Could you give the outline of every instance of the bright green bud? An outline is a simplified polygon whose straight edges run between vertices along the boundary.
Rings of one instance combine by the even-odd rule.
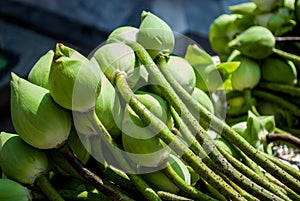
[[[229,8],[228,8],[231,13],[234,14],[251,15],[253,15],[257,8],[256,4],[252,2],[246,2],[244,3],[237,4],[235,5],[229,6]]]
[[[160,131],[154,132],[151,129],[151,122],[147,125],[145,125],[137,114],[127,105],[124,114],[122,124],[122,132],[123,130],[122,138],[124,150],[129,153],[129,156],[131,160],[140,165],[150,167],[155,167],[165,162],[166,158],[168,157],[169,151],[165,148],[163,143],[157,136]],[[166,102],[162,98],[157,95],[143,92],[136,93],[136,96],[142,104],[151,111],[153,115],[154,115],[162,121],[168,126],[171,126],[171,117],[169,109]]]
[[[61,145],[65,143],[68,137],[71,127],[72,120],[70,112],[60,107],[53,100],[48,90],[42,87],[33,84],[23,79],[12,73],[11,78],[11,116],[13,125],[16,131],[24,141],[33,146],[42,149],[48,149],[60,147]]]
[[[109,80],[113,80],[114,79],[114,75],[117,70],[119,71],[123,71],[127,73],[128,73],[134,70],[135,64],[135,55],[133,50],[128,46],[123,43],[119,42],[120,43],[114,43],[106,44],[97,49],[93,56],[95,58],[103,72]]]
[[[257,7],[260,11],[267,12],[271,11],[272,10],[278,5],[280,5],[282,1],[281,0],[277,1],[279,0],[252,0],[252,2],[254,2],[257,6]]]
[[[103,73],[101,80],[101,89],[100,94],[96,102],[95,111],[99,119],[110,134],[113,138],[114,138],[118,137],[121,132],[119,127],[121,127],[122,112],[121,105],[119,98],[116,92],[114,87],[106,77]]]
[[[195,88],[192,94],[192,95],[196,101],[197,101],[204,107],[213,114],[214,112],[214,106],[208,95],[202,90],[198,88]]]
[[[209,31],[209,41],[213,50],[217,53],[222,54],[229,54],[233,50],[227,46],[228,42],[234,38],[235,36],[239,34],[245,30],[249,27],[253,25],[253,19],[246,16],[241,15],[237,14],[222,14],[214,20],[214,21],[211,25]]]
[[[262,75],[262,79],[266,81],[272,82],[285,84],[294,85],[297,83],[297,70],[293,62],[278,58],[274,57],[267,57],[263,62],[261,67]]]
[[[242,91],[246,89],[252,89],[259,83],[261,76],[261,72],[259,64],[255,61],[240,54],[240,55],[235,56],[231,61],[239,61],[240,63],[239,67],[232,73],[231,80],[232,88],[235,90]]]
[[[171,74],[173,77],[187,92],[191,94],[193,91],[195,87],[196,83],[196,76],[193,68],[188,62],[188,61],[183,58],[176,56],[170,56],[168,61],[166,65],[164,66],[170,75]]]
[[[51,67],[49,78],[49,87],[51,95],[56,102],[63,107],[70,110],[84,112],[89,110],[95,106],[95,103],[100,91],[101,71],[98,65],[94,62],[92,62],[78,52],[71,48],[65,46],[61,44],[57,44],[53,63]]]
[[[136,34],[138,31],[138,29],[134,27],[128,26],[121,26],[123,27],[119,27],[109,34],[108,38],[106,42],[107,43],[112,43],[128,41],[136,41]]]
[[[5,201],[30,201],[32,200],[30,192],[31,191],[19,183],[9,179],[0,179],[0,200]]]
[[[252,26],[236,37],[236,38],[229,42],[228,46],[231,48],[239,50],[242,54],[248,57],[255,59],[262,59],[267,57],[273,53],[273,49],[275,46],[275,38],[270,30],[262,26]]]
[[[33,185],[37,177],[46,173],[48,168],[48,161],[47,156],[44,152],[29,145],[22,140],[18,135],[9,133],[1,132],[0,137],[1,143],[0,160],[1,168],[3,172],[7,177],[12,178],[16,180],[21,183]]]
[[[38,60],[31,70],[28,76],[28,81],[29,81],[34,84],[38,85],[47,89],[49,89],[48,83],[49,75],[50,70],[51,66],[54,56],[54,51],[52,50],[50,50]]]
[[[174,48],[175,43],[175,39],[172,31],[168,24],[158,17],[150,12],[143,11],[141,15],[141,23],[138,32],[136,36],[138,44],[139,43],[147,50],[153,59],[159,54],[161,53],[167,55],[171,54]]]

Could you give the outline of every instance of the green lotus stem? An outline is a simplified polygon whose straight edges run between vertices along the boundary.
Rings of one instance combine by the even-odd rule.
[[[300,108],[296,105],[278,96],[268,92],[259,90],[253,90],[252,92],[253,96],[254,96],[270,101],[279,105],[284,108],[288,109],[289,110],[295,115],[299,117],[300,117]]]
[[[128,174],[128,176],[133,183],[140,192],[144,195],[147,200],[152,201],[161,201],[160,197],[159,197],[153,189],[139,176],[135,174]],[[110,135],[96,115],[95,111],[91,111],[93,112],[87,113],[88,117],[94,128],[97,131],[98,135],[102,136],[101,139],[107,141],[104,143],[108,143],[111,147],[117,146],[116,142],[114,140]],[[132,171],[130,166],[122,154],[118,151],[111,150],[114,157],[125,170],[129,172],[133,172]]]
[[[193,201],[193,199],[188,198],[174,194],[169,192],[161,191],[157,191],[157,193],[162,199],[168,201],[166,200],[173,201]]]
[[[182,120],[179,115],[173,107],[171,106],[170,108],[172,116],[174,120],[174,121],[178,126],[178,128],[184,139],[189,145],[191,150],[197,155],[201,152],[202,148],[198,141],[195,138],[195,136],[193,136],[186,125]]]
[[[253,103],[252,97],[251,94],[252,90],[251,89],[247,89],[245,90],[244,91],[244,95],[246,102],[246,103],[248,107],[256,116],[260,116],[260,115],[257,110]]]
[[[272,184],[253,171],[245,165],[226,152],[221,146],[216,145],[218,149],[226,158],[231,164],[243,174],[249,178],[251,178],[254,182],[271,191],[277,195],[288,200],[289,198],[285,195],[277,191],[280,189],[272,187]],[[191,148],[197,155],[201,155],[203,159],[204,162],[207,163],[210,168],[214,168],[215,166],[213,161],[207,156],[202,147],[197,146],[196,149]],[[184,136],[192,134],[190,132],[184,123],[182,122],[180,118],[175,118],[175,121],[178,121],[180,125],[180,128],[183,128],[181,133],[185,133]],[[171,109],[172,115],[175,114],[174,116],[176,116],[176,110],[175,112],[173,108],[173,112]]]
[[[213,168],[220,172],[225,174],[229,179],[237,183],[246,189],[259,197],[263,199],[268,199],[272,200],[276,197],[275,199],[281,199],[277,195],[265,189],[258,185],[242,174],[231,165],[218,151],[215,146],[220,146],[214,144],[212,139],[208,136],[206,132],[199,124],[197,120],[190,112],[183,102],[181,104],[179,100],[176,104],[180,107],[180,110],[183,115],[183,120],[187,122],[190,126],[191,132],[196,133],[196,138],[201,144],[205,144],[206,150],[205,151],[209,153],[211,160],[210,160],[205,157],[202,160],[207,163],[210,168]],[[168,81],[177,89],[180,85],[174,80],[170,77],[168,73],[164,71],[165,60],[165,58],[158,59],[158,63],[159,63],[161,67],[160,69]],[[166,92],[162,94],[170,93]],[[206,109],[204,110],[209,113]],[[163,84],[162,86],[167,86]],[[165,97],[168,101],[167,97]],[[192,99],[192,97],[189,98]]]
[[[215,201],[217,200],[213,198],[202,192],[198,190],[194,187],[190,185],[187,184],[176,172],[171,166],[169,163],[167,163],[165,169],[164,167],[163,171],[175,185],[179,187],[179,189],[180,189],[192,197],[196,199],[199,199],[205,201]]]
[[[273,48],[273,53],[274,53],[286,59],[291,60],[296,63],[300,63],[300,57],[298,55],[292,54],[276,48]]]
[[[119,91],[125,100],[139,116],[145,124],[151,122],[150,129],[157,130],[158,128],[161,132],[157,135],[167,144],[172,143],[172,148],[178,155],[182,155],[182,157],[198,174],[202,176],[219,190],[227,197],[238,200],[245,200],[239,194],[218,175],[213,171],[207,167],[205,163],[202,162],[200,158],[196,155],[172,133],[169,129],[161,120],[156,117],[145,107],[139,101],[134,95],[133,91],[130,88],[126,80],[126,75],[121,72],[116,72],[115,77],[115,83]]]
[[[241,171],[241,173],[249,177],[250,179],[251,177],[253,181],[267,189],[268,189],[275,193],[282,198],[286,200],[292,200],[284,193],[286,193],[282,188],[278,186],[273,183],[268,181],[267,178],[258,173],[251,169],[241,162],[235,158],[230,154],[220,147],[218,147],[220,151],[235,167]],[[299,196],[298,200],[300,198]]]
[[[270,90],[275,92],[279,92],[283,93],[288,94],[295,97],[300,97],[300,88],[295,86],[284,84],[277,83],[265,82],[261,82],[259,85],[260,88]]]
[[[273,162],[281,168],[285,170],[286,172],[294,177],[299,180],[300,180],[300,171],[298,171],[294,168],[289,165],[286,164],[279,159],[275,157],[265,153],[262,153],[263,155],[271,161]],[[278,180],[281,181],[283,184],[284,182],[284,180]],[[290,189],[294,190],[296,193],[297,191],[292,188]]]
[[[227,177],[224,175],[221,176],[229,183],[244,197],[249,201],[257,201],[261,200],[253,196],[256,195],[256,194],[253,195],[249,193],[245,190],[243,189],[238,185],[231,180]]]
[[[42,175],[36,178],[36,184],[45,195],[50,201],[64,201],[64,200],[61,196],[52,185],[49,181],[45,174]]]
[[[294,178],[271,161],[265,158],[262,153],[253,147],[241,136],[223,121],[205,109],[202,105],[197,102],[179,85],[170,78],[168,80],[173,86],[177,91],[180,96],[191,109],[190,109],[194,116],[198,117],[200,112],[200,124],[207,128],[211,126],[217,131],[222,129],[222,136],[231,143],[236,145],[244,152],[254,161],[260,165],[266,170],[277,176],[279,180],[283,181],[289,187],[299,193],[300,191],[300,181]],[[169,89],[169,84],[163,83],[163,87],[169,91],[164,93],[166,99],[170,100],[169,104],[174,104],[174,101],[178,100],[173,93],[175,93],[173,89]],[[173,106],[176,109],[179,111],[183,111],[183,108]],[[162,78],[158,74],[156,82],[157,81]],[[155,77],[155,73],[159,74],[159,71],[154,73],[150,73]],[[154,67],[152,63],[152,66],[149,65],[148,68],[152,70],[151,67]],[[191,118],[189,114],[186,118],[187,119]],[[184,112],[180,112],[184,115],[188,113]],[[140,55],[141,59],[144,55]],[[173,95],[169,95],[170,92]],[[184,103],[182,107],[185,107]],[[197,123],[194,120],[193,123]]]
[[[85,167],[84,166],[74,155],[68,146],[67,144],[59,149],[60,151],[72,166],[82,177],[100,191],[102,192],[112,199],[116,201],[122,199],[120,200],[128,201],[132,201],[134,200],[130,198],[126,195],[117,189],[116,190],[115,186],[107,182],[104,182],[101,178]]]
[[[217,190],[210,184],[202,178],[200,176],[200,181],[197,183],[195,187],[200,190],[202,190],[202,188],[196,186],[201,182],[200,186],[201,185],[204,185],[204,187],[203,191],[205,191],[209,193],[211,195],[216,199],[220,201],[227,201],[227,198],[225,197]]]
[[[162,71],[165,69],[162,67],[159,70],[158,68],[144,48],[137,43],[127,42],[128,45],[131,46],[140,60],[146,67],[149,73],[152,78],[158,85],[163,86],[161,89],[163,91],[162,95],[176,110],[178,112],[182,114],[185,121],[188,121],[186,125],[191,125],[193,130],[190,131],[196,134],[202,138],[200,143],[205,143],[208,150],[207,151],[211,153],[212,160],[216,161],[218,162],[214,164],[220,172],[226,172],[228,177],[239,183],[245,187],[246,189],[257,193],[264,198],[268,197],[268,199],[272,200],[275,198],[280,200],[280,198],[272,193],[262,188],[243,175],[235,169],[232,166],[221,154],[217,152],[215,147],[212,142],[212,139],[207,135],[205,130],[200,126],[197,119],[196,120],[187,107],[191,105],[189,104],[185,105],[181,100],[174,90],[171,85],[175,88],[180,90],[179,93],[186,101],[192,101],[195,107],[190,110],[193,111],[195,116],[198,117],[200,111],[200,122],[204,123],[205,127],[210,122],[213,117],[213,123],[214,129],[218,130],[226,125],[231,132],[234,132],[230,134],[234,136],[239,138],[239,140],[243,142],[247,148],[252,148],[252,154],[258,151],[250,145],[249,145],[247,141],[234,131],[227,125],[222,121],[209,112],[199,103],[194,100],[191,95],[187,95],[187,92],[175,81],[171,77],[167,77],[168,73]],[[166,61],[164,57],[158,57],[157,63],[162,66],[165,65]],[[232,141],[232,143],[236,143],[236,141]],[[152,120],[150,118],[148,121]],[[162,75],[161,70],[163,73]]]

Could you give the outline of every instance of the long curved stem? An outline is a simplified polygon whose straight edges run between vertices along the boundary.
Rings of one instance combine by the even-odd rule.
[[[121,94],[125,100],[140,117],[144,122],[151,122],[151,127],[149,128],[155,130],[159,129],[160,133],[157,135],[167,144],[172,145],[172,149],[179,155],[182,155],[182,157],[198,174],[204,176],[205,180],[211,183],[216,186],[216,188],[220,190],[223,194],[232,199],[240,200],[244,200],[231,186],[224,182],[222,178],[215,174],[215,172],[210,169],[202,162],[200,158],[195,155],[192,151],[175,136],[171,132],[167,126],[150,112],[134,95],[134,94],[128,85],[126,79],[126,75],[120,72],[115,74],[115,82],[118,89]]]

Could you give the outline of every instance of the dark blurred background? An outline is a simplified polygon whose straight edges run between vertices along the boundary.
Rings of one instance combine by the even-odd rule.
[[[0,131],[14,132],[10,118],[9,91],[10,72],[13,72],[22,77],[26,78],[31,68],[38,59],[50,49],[54,49],[56,43],[60,42],[79,51],[86,56],[95,48],[100,44],[105,41],[109,33],[117,27],[127,25],[138,27],[140,23],[140,15],[143,10],[152,12],[167,22],[173,30],[190,38],[196,42],[209,53],[213,54],[208,41],[208,33],[210,25],[216,17],[223,13],[228,13],[228,6],[244,2],[246,0],[107,0],[0,0]]]

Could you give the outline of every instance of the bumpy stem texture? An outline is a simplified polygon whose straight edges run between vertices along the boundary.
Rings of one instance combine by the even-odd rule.
[[[278,196],[261,187],[240,173],[234,168],[231,165],[222,155],[217,152],[217,150],[211,141],[212,141],[203,128],[199,124],[197,119],[193,117],[189,110],[186,106],[181,100],[172,87],[176,88],[178,87],[169,85],[174,83],[180,86],[185,93],[179,92],[180,95],[185,96],[184,93],[188,94],[188,99],[192,99],[195,101],[188,92],[183,89],[181,85],[176,82],[172,77],[167,78],[168,72],[163,75],[160,70],[164,71],[165,62],[166,62],[164,57],[158,57],[158,63],[161,67],[159,71],[158,68],[144,48],[137,43],[128,43],[136,52],[137,55],[140,60],[146,67],[152,79],[160,86],[162,91],[163,91],[162,96],[175,108],[177,112],[181,114],[184,120],[188,124],[193,128],[192,132],[197,133],[197,136],[201,136],[201,139],[200,143],[205,143],[206,150],[210,155],[215,162],[213,165],[217,168],[218,171],[226,173],[226,175],[232,179],[237,182],[252,193],[256,193],[262,198],[271,200],[276,199],[281,200]],[[214,122],[214,128],[219,131],[223,127],[219,125],[220,120],[216,117],[219,122]],[[200,118],[199,117],[199,107],[194,110],[196,117]],[[214,116],[205,109],[206,114]],[[206,121],[204,120],[206,124],[211,121]]]
[[[137,115],[141,118],[144,123],[148,124],[151,122],[150,128],[156,131],[158,130],[161,132],[157,135],[179,155],[182,155],[182,158],[200,175],[204,177],[207,182],[211,183],[226,196],[231,199],[244,200],[238,193],[219,176],[213,171],[207,167],[205,163],[202,162],[200,158],[195,155],[192,151],[175,136],[171,132],[167,126],[159,119],[152,114],[135,96],[133,92],[130,88],[127,82],[125,73],[120,72],[115,74],[115,82],[119,91],[126,102],[130,105]]]

